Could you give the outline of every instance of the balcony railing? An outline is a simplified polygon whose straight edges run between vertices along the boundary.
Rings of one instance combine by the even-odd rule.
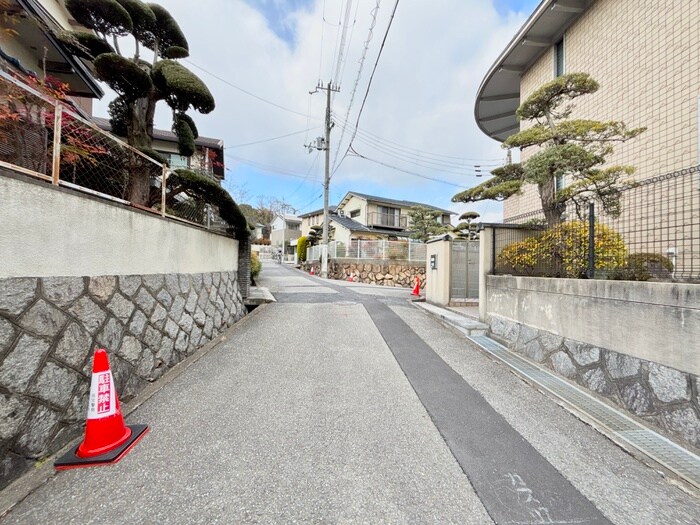
[[[403,215],[374,212],[368,214],[368,226],[373,226],[386,228],[407,229],[407,217]]]

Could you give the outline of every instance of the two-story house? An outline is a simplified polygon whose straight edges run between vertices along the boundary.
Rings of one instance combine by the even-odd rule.
[[[393,240],[409,237],[411,232],[409,213],[412,208],[419,206],[441,212],[440,222],[449,226],[451,216],[454,212],[423,203],[380,197],[351,191],[346,194],[338,205],[330,208],[329,222],[333,229],[333,240],[348,244],[353,240],[377,240],[386,239]],[[301,234],[306,236],[314,225],[323,225],[323,209],[311,212],[298,216],[302,219]]]
[[[58,37],[62,32],[68,30],[87,30],[76,22],[66,9],[62,1],[30,0],[6,0],[2,6],[4,12],[0,18],[0,31],[8,36],[0,40],[0,69],[22,77],[35,77],[42,81],[44,75],[52,77],[68,85],[69,93],[75,104],[75,109],[87,117],[91,112],[93,99],[102,97],[104,93],[94,77],[88,64],[74,55],[72,50]]]
[[[195,141],[195,154],[190,157],[181,156],[178,151],[178,140],[176,135],[171,131],[159,129],[153,129],[153,149],[163,156],[171,169],[186,168],[211,177],[220,183],[225,177],[224,154],[224,145],[223,140],[219,139],[199,136]],[[103,130],[111,132],[111,126],[108,119],[99,117],[92,117],[93,121]]]
[[[287,214],[283,215],[278,215],[272,223],[270,236],[271,246],[280,248],[285,255],[293,255],[295,250],[294,246],[296,245],[295,241],[301,236],[301,230],[302,218],[292,215]]]

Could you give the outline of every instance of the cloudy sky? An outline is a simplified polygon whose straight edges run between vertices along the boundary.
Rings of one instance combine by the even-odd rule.
[[[303,146],[322,134],[326,93],[309,94],[319,81],[339,83],[340,91],[333,96],[332,109],[339,122],[348,121],[348,126],[337,125],[331,133],[331,165],[336,168],[331,181],[330,202],[334,205],[348,190],[427,203],[460,211],[476,209],[485,221],[500,219],[500,204],[456,205],[449,201],[455,193],[478,183],[477,168],[483,173],[504,161],[505,155],[499,144],[479,132],[473,116],[475,94],[484,74],[537,4],[539,0],[442,0],[435,2],[404,0],[399,3],[360,118],[351,150],[364,157],[345,156],[395,0],[352,0],[348,25],[344,24],[348,0],[160,0],[178,21],[189,42],[191,55],[184,64],[206,82],[215,97],[218,108],[209,115],[192,114],[202,135],[224,139],[226,148],[226,189],[254,205],[260,196],[282,198],[301,213],[322,207],[323,152],[309,151]],[[171,124],[167,108],[162,103],[155,124],[168,130]],[[94,113],[105,116],[108,98],[98,104]],[[376,4],[380,3],[373,31],[369,32]],[[368,41],[364,63],[357,81],[365,45]],[[338,58],[345,33],[342,60]]]

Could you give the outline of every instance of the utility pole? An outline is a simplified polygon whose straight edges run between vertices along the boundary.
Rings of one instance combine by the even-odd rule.
[[[331,93],[341,91],[338,85],[334,85],[330,82],[324,87],[320,80],[314,91],[308,92],[312,94],[316,93],[320,90],[326,91],[327,97],[327,101],[325,123],[325,138],[317,138],[316,145],[306,145],[310,152],[314,149],[325,150],[325,172],[323,188],[324,188],[324,213],[323,230],[321,250],[322,255],[321,266],[321,278],[328,278],[328,242],[329,220],[329,196],[330,174],[330,133],[333,126],[331,119]]]

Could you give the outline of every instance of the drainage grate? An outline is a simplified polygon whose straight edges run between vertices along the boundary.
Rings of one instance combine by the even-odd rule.
[[[468,338],[480,347],[518,372],[585,414],[610,431],[618,441],[622,441],[642,452],[700,489],[700,457],[687,450],[592,396],[586,392],[538,366],[514,354],[495,341],[485,336],[473,336]]]

